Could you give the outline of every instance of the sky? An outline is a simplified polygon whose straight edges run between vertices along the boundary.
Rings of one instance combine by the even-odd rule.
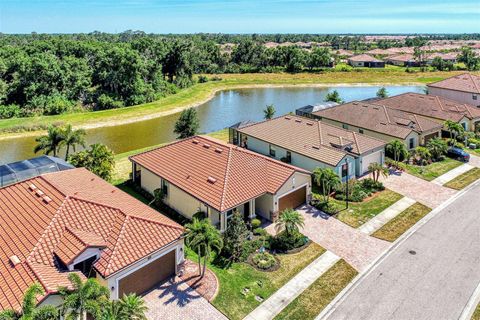
[[[114,33],[130,30],[140,30],[149,33],[197,33],[201,32],[218,33],[360,33],[466,33],[480,32],[480,0],[435,1],[431,0],[382,1],[378,0],[339,0],[335,1],[317,0],[233,0],[227,1],[207,0],[32,0],[0,0],[0,33],[73,33],[98,31]]]

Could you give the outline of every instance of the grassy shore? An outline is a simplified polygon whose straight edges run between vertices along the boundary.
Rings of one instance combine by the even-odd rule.
[[[62,124],[69,123],[77,127],[90,128],[132,122],[154,117],[158,117],[178,112],[190,106],[196,106],[212,98],[217,91],[228,89],[268,86],[313,86],[351,84],[377,84],[381,85],[396,84],[424,84],[440,80],[454,75],[461,72],[426,72],[408,73],[401,70],[386,68],[388,69],[358,69],[358,71],[342,72],[308,73],[290,74],[286,73],[256,74],[224,74],[215,76],[221,78],[221,81],[211,81],[200,84],[196,84],[175,94],[150,103],[135,106],[103,111],[74,113],[51,116],[44,116],[28,118],[17,118],[0,120],[0,131],[3,135],[27,131],[42,131],[50,124]]]

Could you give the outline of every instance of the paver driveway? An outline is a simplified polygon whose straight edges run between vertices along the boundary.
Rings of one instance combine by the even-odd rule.
[[[386,188],[390,189],[398,193],[413,199],[433,209],[454,195],[458,191],[435,184],[409,174],[405,172],[397,172],[390,175],[386,178],[382,177],[380,178]]]
[[[149,310],[146,312],[147,319],[156,320],[176,320],[180,319],[205,320],[228,319],[194,290],[185,283],[177,278],[176,282],[172,280],[162,283],[144,296],[145,303]]]

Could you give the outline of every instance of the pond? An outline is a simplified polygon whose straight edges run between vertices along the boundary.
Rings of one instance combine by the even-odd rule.
[[[293,112],[298,108],[310,104],[321,103],[329,91],[335,89],[339,92],[342,99],[346,101],[361,100],[374,97],[379,87],[373,86],[346,86],[332,88],[322,87],[255,88],[227,90],[219,92],[212,99],[198,107],[198,112],[201,126],[200,131],[204,133],[220,130],[240,121],[251,120],[258,121],[263,119],[263,110],[267,104],[274,104],[276,111],[276,115],[280,115]],[[107,144],[116,154],[175,140],[175,135],[173,131],[174,124],[180,114],[178,113],[167,116],[121,125],[91,129],[87,131],[87,144],[98,143]],[[35,137],[27,136],[0,140],[0,164],[34,157],[33,149],[35,145]],[[390,95],[400,94],[406,92],[413,92],[424,93],[424,86],[387,86],[386,88]]]

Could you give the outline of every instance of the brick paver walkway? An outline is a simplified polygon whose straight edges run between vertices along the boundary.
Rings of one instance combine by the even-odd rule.
[[[181,280],[185,282],[198,293],[203,297],[209,301],[212,301],[216,294],[218,289],[218,281],[215,275],[211,270],[207,268],[204,276],[200,278],[200,274],[198,268],[198,264],[190,260],[186,259],[183,264],[183,272],[181,276]]]

